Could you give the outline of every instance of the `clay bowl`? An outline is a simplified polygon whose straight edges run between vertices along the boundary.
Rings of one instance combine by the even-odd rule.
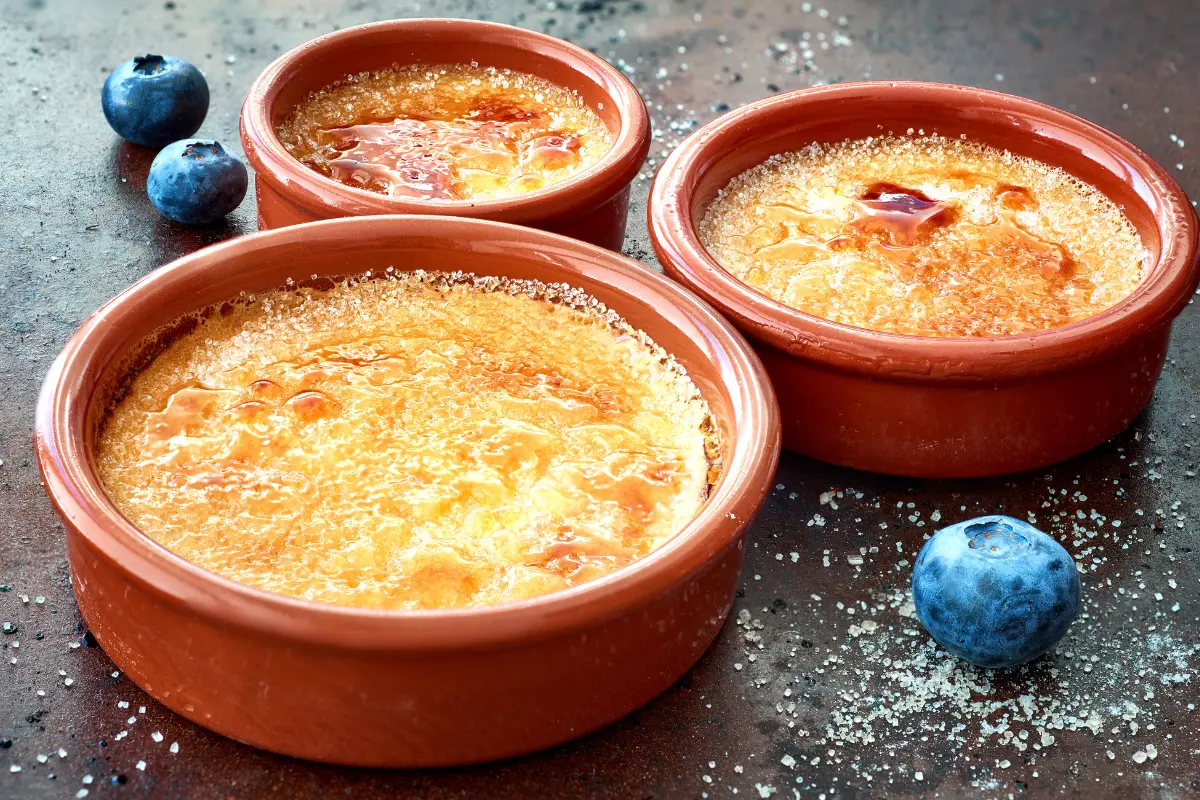
[[[462,216],[514,223],[556,232],[619,251],[623,245],[631,181],[641,168],[649,146],[649,118],[643,102],[635,88],[616,68],[584,49],[551,36],[496,23],[451,19],[409,19],[380,22],[344,29],[307,42],[278,58],[253,82],[241,111],[241,136],[246,156],[254,170],[260,230],[335,217],[386,214],[430,214]],[[530,73],[576,91],[601,118],[615,137],[613,147],[598,163],[558,184],[511,198],[464,201],[414,200],[388,197],[344,185],[313,171],[289,155],[274,130],[307,95],[351,74],[405,64],[472,63]]]
[[[1197,219],[1181,189],[1156,163],[1128,142],[1078,117],[1026,99],[972,88],[937,84],[868,82],[837,85],[780,95],[742,107],[705,126],[686,139],[663,164],[651,192],[650,223],[653,244],[666,273],[709,300],[747,335],[763,360],[780,399],[785,447],[817,459],[866,470],[910,476],[945,477],[994,475],[1039,467],[1082,453],[1126,428],[1149,400],[1165,359],[1171,323],[1198,285]],[[974,139],[1063,168],[1117,201],[1137,228],[1152,258],[1144,284],[1121,303],[1089,319],[1032,335],[988,338],[932,338],[882,333],[826,321],[777,303],[735,279],[707,255],[696,228],[718,191],[734,176],[772,156],[818,142],[833,142],[912,129]]]
[[[198,724],[257,747],[317,761],[383,767],[452,765],[496,759],[544,748],[588,733],[643,705],[673,683],[700,657],[721,627],[736,593],[747,525],[764,499],[779,453],[778,414],[768,379],[753,351],[726,321],[689,292],[628,258],[564,237],[505,224],[445,217],[387,216],[324,221],[243,237],[193,253],[151,273],[91,316],[70,339],[48,373],[37,407],[35,445],[47,492],[64,522],[73,585],[83,617],[105,651],[132,680],[168,707]],[[252,292],[282,287],[288,279],[349,275],[394,266],[402,270],[456,270],[569,283],[590,293],[652,337],[684,365],[707,399],[723,436],[724,473],[700,513],[678,536],[636,564],[572,589],[502,606],[417,612],[370,611],[297,600],[240,585],[178,558],[137,530],[106,498],[92,457],[97,429],[124,381],[177,331],[179,316]]]

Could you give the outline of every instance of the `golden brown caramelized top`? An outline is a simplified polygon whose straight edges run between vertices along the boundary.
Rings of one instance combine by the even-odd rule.
[[[825,319],[874,330],[926,336],[1013,336],[1065,325],[1092,316],[1129,295],[1142,279],[1146,254],[1135,228],[1110,199],[1062,170],[976,142],[933,136],[886,136],[810,147],[772,158],[734,178],[709,208],[699,228],[702,242],[719,264],[739,279],[781,303]]]
[[[249,298],[174,341],[135,377],[100,434],[96,463],[115,505],[146,534],[190,562],[250,586],[316,601],[382,609],[424,609],[487,605],[531,597],[595,579],[639,559],[675,535],[698,511],[717,475],[717,442],[707,405],[683,370],[661,349],[585,294],[566,286],[433,273],[396,274],[342,283],[329,290],[297,289]]]
[[[538,77],[508,70],[467,65],[411,65],[355,75],[308,96],[276,132],[290,153],[311,169],[347,185],[394,197],[439,200],[487,199],[514,196],[555,184],[598,162],[610,148],[613,138],[599,116],[574,92]]]

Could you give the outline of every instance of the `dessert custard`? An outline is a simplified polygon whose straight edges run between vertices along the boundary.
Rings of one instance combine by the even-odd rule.
[[[1060,169],[969,140],[909,135],[850,140],[776,156],[734,178],[710,206],[699,227],[703,245],[724,269],[774,300],[827,320],[880,331],[927,336],[962,337],[1018,335],[1065,325],[1091,316],[1129,296],[1143,278],[1146,251],[1133,225],[1107,196]]]
[[[470,65],[410,65],[354,75],[308,96],[276,131],[290,153],[311,169],[347,185],[395,197],[437,200],[464,200],[509,197],[553,185],[598,162],[610,148],[613,138],[599,116],[576,93],[538,77],[508,70]]]
[[[114,504],[141,530],[174,553],[204,568],[250,586],[316,601],[381,609],[424,609],[487,605],[526,598],[592,580],[641,558],[679,532],[698,512],[719,472],[718,443],[707,405],[680,365],[647,338],[586,294],[563,285],[439,273],[390,273],[321,289],[299,288],[252,297],[207,315],[136,374],[99,434],[98,470]]]

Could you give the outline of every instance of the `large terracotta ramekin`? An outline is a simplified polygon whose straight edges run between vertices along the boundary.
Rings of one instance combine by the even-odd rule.
[[[653,187],[649,216],[653,244],[666,273],[709,300],[749,337],[765,364],[780,400],[785,447],[814,458],[870,471],[920,477],[959,477],[1001,474],[1039,467],[1082,453],[1126,428],[1150,399],[1165,358],[1171,324],[1197,286],[1197,219],[1183,192],[1158,164],[1128,142],[1078,117],[1026,99],[967,87],[915,82],[869,82],[829,86],[780,95],[742,107],[697,130],[664,162]],[[1063,168],[1099,189],[1124,208],[1151,254],[1145,282],[1127,299],[1088,320],[1031,335],[987,338],[932,338],[882,333],[831,322],[792,309],[748,287],[723,270],[702,246],[696,228],[717,193],[733,177],[770,156],[816,143],[910,131],[967,137]]]
[[[253,82],[241,112],[241,137],[246,155],[255,172],[259,229],[271,229],[297,223],[337,217],[385,214],[430,214],[464,216],[519,224],[556,232],[619,251],[623,245],[631,182],[641,168],[651,141],[648,111],[636,89],[618,70],[599,57],[575,45],[548,35],[496,23],[454,19],[406,19],[380,22],[345,29],[311,40],[278,58]],[[473,63],[530,73],[573,90],[599,115],[614,137],[613,147],[598,163],[558,184],[514,197],[471,201],[415,200],[389,197],[341,184],[306,167],[288,153],[274,129],[309,94],[351,74],[405,64]]]
[[[721,316],[680,286],[615,253],[557,235],[504,224],[447,217],[383,216],[324,221],[251,235],[201,250],[155,271],[99,310],[73,335],[49,371],[36,409],[36,454],[47,492],[64,521],[72,579],[81,612],[103,649],[130,678],[164,704],[198,724],[257,747],[317,761],[384,767],[449,765],[496,759],[544,748],[593,731],[648,702],[690,668],[715,637],[734,600],[748,524],[765,497],[779,454],[779,420],[768,377],[748,344]],[[569,283],[592,294],[656,340],[685,367],[709,402],[722,437],[723,474],[696,519],[673,539],[639,562],[588,584],[533,599],[494,607],[416,612],[369,611],[296,600],[237,584],[179,558],[138,531],[110,502],[98,478],[93,455],[97,428],[129,375],[175,334],[179,317],[248,293],[321,278],[389,268],[458,271]]]

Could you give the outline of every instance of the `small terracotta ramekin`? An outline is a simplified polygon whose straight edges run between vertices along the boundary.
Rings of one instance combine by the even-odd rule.
[[[624,240],[631,182],[641,168],[651,141],[648,113],[638,91],[615,67],[585,49],[548,35],[496,23],[454,19],[404,19],[367,24],[327,34],[295,48],[274,61],[253,83],[241,111],[241,136],[246,156],[254,170],[260,230],[335,217],[387,214],[432,214],[462,216],[519,224],[560,233],[618,251]],[[557,184],[514,197],[465,201],[396,199],[344,185],[313,171],[291,156],[275,133],[276,126],[310,93],[353,74],[404,64],[433,64],[472,63],[524,72],[576,91],[604,122],[615,139],[610,150],[598,163]]]
[[[749,345],[721,316],[680,286],[618,254],[557,235],[504,224],[447,217],[383,216],[324,221],[246,236],[201,250],[156,270],[99,310],[73,335],[49,371],[37,406],[35,450],[48,494],[64,522],[72,581],[83,617],[107,654],[138,686],[186,718],[232,738],[273,751],[319,761],[379,767],[437,766],[499,759],[554,745],[597,729],[648,702],[693,666],[722,626],[737,588],[746,528],[768,491],[779,453],[778,413],[768,378]],[[722,438],[723,473],[697,517],[671,541],[636,563],[593,582],[529,600],[491,607],[413,612],[364,610],[303,601],[243,586],[182,560],[137,530],[108,500],[93,462],[97,429],[129,376],[177,333],[180,316],[250,293],[323,278],[382,271],[390,266],[564,282],[583,289],[655,339],[685,367],[709,403]]]
[[[1001,474],[1044,466],[1081,453],[1125,429],[1148,402],[1165,360],[1171,324],[1198,285],[1197,218],[1180,187],[1148,156],[1115,135],[1078,117],[1030,100],[973,88],[921,82],[868,82],[828,86],[776,96],[730,112],[692,134],[665,161],[654,183],[649,210],[651,238],[665,272],[710,301],[750,338],[770,374],[781,405],[785,447],[820,460],[876,472],[923,477],[962,477]],[[811,145],[892,133],[903,135],[909,132],[967,137],[1060,167],[1094,186],[1120,205],[1138,230],[1150,254],[1148,276],[1130,297],[1088,320],[1030,335],[986,338],[931,338],[878,332],[831,322],[790,308],[748,287],[721,268],[702,246],[696,228],[718,191],[737,175],[772,155]]]

